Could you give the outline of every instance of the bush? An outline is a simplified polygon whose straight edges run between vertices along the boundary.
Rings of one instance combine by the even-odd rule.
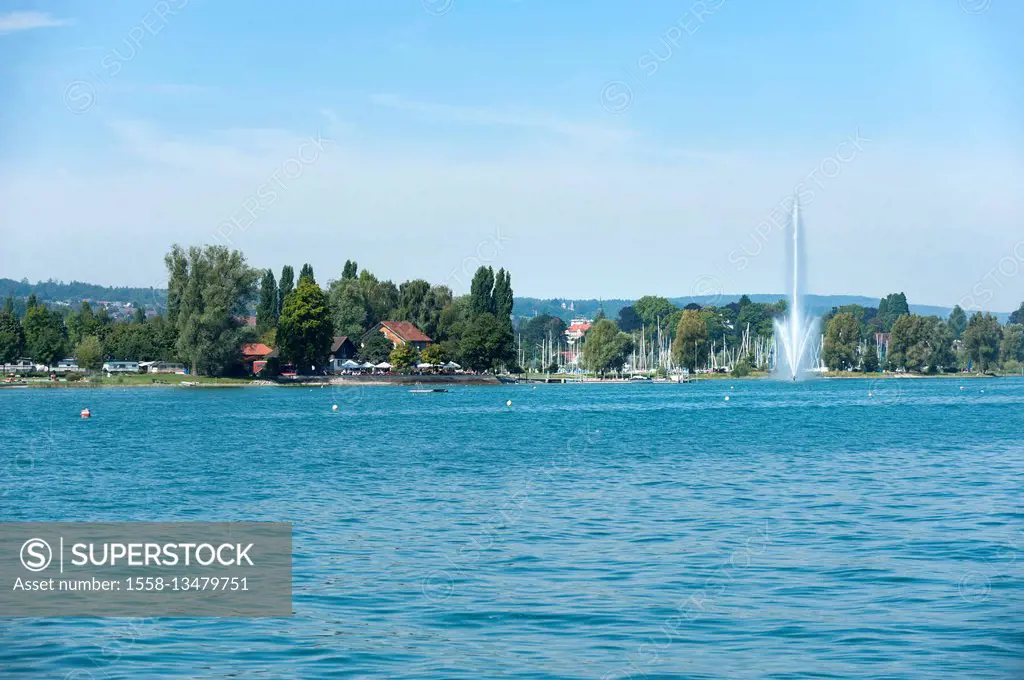
[[[731,372],[733,376],[738,377],[744,377],[748,376],[751,372],[751,368],[749,364],[745,361],[738,361],[734,366]]]
[[[85,376],[81,373],[74,372],[66,375],[66,382],[77,382],[83,380]]]

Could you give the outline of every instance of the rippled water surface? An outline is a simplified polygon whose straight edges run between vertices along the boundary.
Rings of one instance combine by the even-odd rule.
[[[294,615],[291,619],[0,620],[0,676],[16,678],[618,678],[968,678],[1024,678],[1024,379],[786,382],[716,380],[689,385],[560,385],[455,388],[448,394],[412,394],[400,388],[0,390],[0,518],[7,520],[286,520],[294,523]],[[85,405],[95,414],[88,422],[76,417]]]

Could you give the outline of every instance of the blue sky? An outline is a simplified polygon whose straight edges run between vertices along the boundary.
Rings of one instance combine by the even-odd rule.
[[[1024,46],[1024,5],[1006,0],[939,0],[755,3],[726,0],[635,3],[531,0],[259,3],[224,0],[110,1],[0,0],[0,229],[0,276],[75,279],[107,284],[161,284],[163,254],[171,243],[223,243],[241,249],[256,267],[312,262],[322,283],[338,275],[347,257],[387,278],[425,277],[465,291],[466,271],[480,262],[511,268],[517,295],[603,297],[782,291],[783,244],[777,226],[786,198],[799,191],[805,204],[810,291],[874,295],[903,289],[913,302],[1013,309],[1024,296]]]

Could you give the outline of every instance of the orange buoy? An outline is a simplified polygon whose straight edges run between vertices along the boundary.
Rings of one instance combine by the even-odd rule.
[[[89,409],[85,408],[86,409],[82,409],[81,414],[80,412],[81,418],[89,418],[91,417],[91,413]]]

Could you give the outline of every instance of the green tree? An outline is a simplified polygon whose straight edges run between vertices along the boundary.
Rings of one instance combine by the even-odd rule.
[[[1002,338],[1002,330],[996,318],[990,314],[977,312],[972,315],[962,336],[962,340],[967,357],[976,364],[978,370],[987,371],[996,364],[999,356],[999,351]]]
[[[923,317],[917,315],[903,314],[892,324],[888,357],[891,364],[895,367],[919,372],[925,366],[927,349],[925,342],[925,331]]]
[[[428,363],[437,364],[443,364],[450,361],[451,357],[446,347],[442,344],[438,343],[434,343],[423,349],[420,353],[421,360]]]
[[[162,359],[162,352],[156,343],[156,338],[153,332],[153,325],[149,323],[113,324],[102,343],[104,354],[115,360],[144,361]]]
[[[643,321],[636,312],[633,306],[625,306],[618,311],[618,325],[621,330],[625,332],[631,332],[635,330],[639,330],[643,325]]]
[[[389,361],[393,368],[400,370],[408,369],[416,363],[418,359],[418,353],[415,347],[410,344],[404,343],[395,347],[390,354]]]
[[[294,277],[294,269],[289,265],[284,265],[280,277],[278,284],[278,305],[276,314],[279,319],[286,298],[294,289],[295,282]]]
[[[158,314],[147,322],[152,340],[155,355],[154,359],[168,361],[175,360],[177,357],[175,350],[176,338],[176,329],[167,322],[164,317]]]
[[[328,306],[327,297],[311,277],[300,277],[296,290],[287,298],[279,320],[277,332],[278,347],[283,358],[294,363],[297,369],[301,371],[312,370],[326,363],[333,337],[333,329]]]
[[[300,270],[298,281],[300,282],[307,279],[314,283],[316,283],[313,269],[311,265],[305,262]]]
[[[940,371],[955,370],[956,366],[956,356],[953,346],[954,338],[953,333],[948,324],[937,316],[926,317],[928,350],[927,361],[929,373],[935,373]]]
[[[397,313],[399,320],[405,320],[420,325],[423,310],[430,287],[430,283],[422,279],[416,279],[402,283],[399,287],[400,304]]]
[[[876,318],[879,322],[885,331],[891,331],[897,319],[901,316],[910,312],[905,294],[901,292],[897,294],[893,293],[880,300]]]
[[[393,316],[400,304],[400,296],[397,286],[389,280],[380,281],[369,271],[363,269],[357,280],[363,297],[365,301],[367,314],[366,327],[371,328],[381,321],[388,320]]]
[[[677,306],[673,304],[666,298],[655,296],[643,296],[633,304],[633,309],[636,314],[648,328],[657,326],[659,319],[664,325],[665,319],[678,310]]]
[[[188,280],[188,254],[180,245],[174,244],[165,258],[165,262],[168,272],[167,317],[167,321],[171,326],[176,328],[181,302]],[[87,335],[87,331],[82,331]]]
[[[897,319],[892,328],[890,341],[889,362],[894,366],[917,372],[921,372],[927,369],[931,373],[955,367],[955,355],[952,348],[953,336],[948,324],[938,317],[924,317],[914,314],[904,314]]]
[[[258,272],[248,267],[242,254],[219,245],[202,248],[194,247],[188,249],[184,286],[181,293],[175,325],[177,333],[175,351],[192,369],[193,374],[225,374],[237,361],[239,347],[244,337],[239,320],[247,315],[250,302],[254,296]],[[169,270],[176,266],[176,253],[181,250],[176,246],[166,260]]]
[[[353,280],[357,278],[358,272],[358,267],[356,262],[351,260],[346,260],[343,269],[342,276],[342,280]]]
[[[494,282],[493,295],[495,315],[500,319],[511,319],[514,303],[514,298],[510,273],[503,268],[496,273]]]
[[[375,364],[385,361],[388,361],[394,346],[390,340],[381,332],[371,332],[363,339],[362,344],[358,351],[358,356],[360,360],[364,362],[369,361]]]
[[[633,343],[630,335],[620,330],[615,322],[609,319],[599,319],[588,331],[583,341],[581,361],[584,367],[589,370],[601,375],[621,369],[632,349]]]
[[[488,313],[494,315],[496,310],[493,296],[494,274],[492,268],[482,266],[477,269],[471,282],[470,299],[470,316],[474,317]]]
[[[37,304],[28,310],[23,321],[23,328],[26,348],[34,361],[50,366],[55,365],[66,353],[66,329],[64,325],[62,316],[57,312],[49,310],[45,305]]]
[[[3,310],[0,310],[0,364],[12,363],[23,355],[25,347],[25,338],[21,324],[13,312],[13,302],[9,299]]]
[[[967,317],[965,312],[959,305],[955,305],[947,319],[947,323],[955,339],[959,339],[966,328],[967,324]]]
[[[433,285],[428,291],[420,313],[420,317],[416,322],[420,329],[428,336],[436,340],[443,340],[441,328],[441,317],[447,307],[452,303],[453,297],[451,289],[443,285]]]
[[[272,271],[268,268],[263,274],[260,285],[259,299],[256,311],[256,324],[257,332],[261,335],[276,327],[278,316],[278,291],[276,281]]]
[[[1009,323],[1014,324],[1024,324],[1024,302],[1021,303],[1017,310],[1011,313],[1009,317]]]
[[[97,370],[101,367],[103,360],[103,348],[98,337],[94,335],[90,335],[83,338],[78,344],[75,349],[75,356],[79,367],[89,370]]]
[[[861,369],[865,372],[876,372],[879,367],[879,361],[877,351],[877,347],[872,341],[864,344],[861,351]]]
[[[860,326],[857,320],[852,314],[845,312],[839,312],[828,323],[825,334],[822,353],[824,362],[829,369],[835,371],[855,368],[857,364],[857,350],[860,343]]]
[[[708,333],[707,324],[701,312],[694,310],[684,310],[680,318],[672,346],[673,359],[677,365],[684,366],[695,372],[698,363],[706,356],[708,339]]]
[[[503,327],[504,343],[501,354],[501,362],[510,363],[516,356],[515,335],[511,317],[514,303],[514,297],[510,273],[502,268],[496,273],[493,294],[493,305],[495,309],[495,315]]]
[[[1000,349],[1000,359],[1005,365],[1011,362],[1024,362],[1024,325],[1017,323],[1013,323],[1006,325],[1003,329],[1003,337]]]
[[[360,337],[369,329],[368,318],[368,306],[360,285],[356,279],[331,280],[328,294],[332,323],[336,333],[356,338]]]
[[[76,345],[85,337],[89,335],[97,335],[100,331],[100,322],[94,314],[90,305],[87,301],[83,301],[80,306],[79,310],[68,317],[66,323],[69,341],[72,345]]]
[[[482,371],[495,369],[502,363],[512,358],[505,355],[507,344],[504,324],[489,312],[483,312],[470,319],[461,338],[460,353],[464,363],[474,370]]]
[[[428,334],[436,341],[448,343],[453,354],[459,355],[458,346],[469,319],[470,295],[462,295],[451,300],[439,313],[435,334]]]

